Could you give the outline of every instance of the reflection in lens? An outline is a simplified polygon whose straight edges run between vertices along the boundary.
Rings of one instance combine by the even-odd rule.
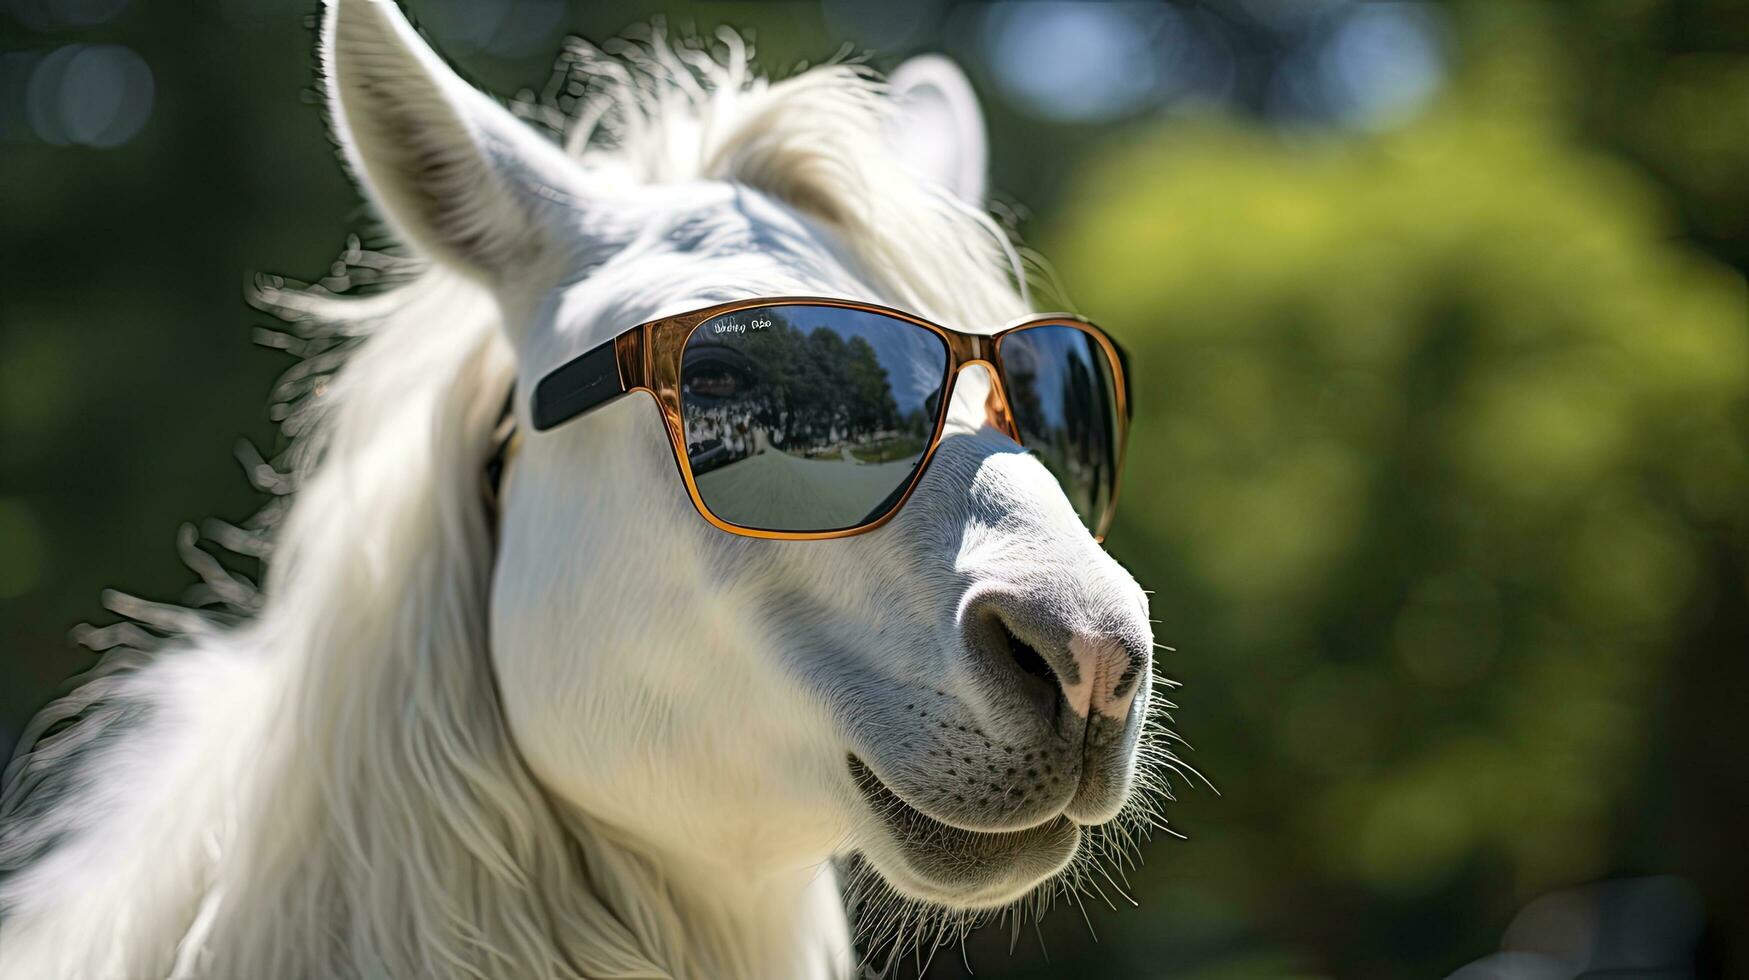
[[[1118,455],[1116,390],[1110,361],[1095,336],[1071,327],[1047,325],[1012,332],[1000,339],[1000,355],[1012,410],[1022,443],[1056,476],[1073,506],[1089,529],[1098,530],[1114,497]]]
[[[718,316],[700,325],[689,338],[682,363],[682,403],[688,456],[700,497],[717,518],[743,527],[783,531],[826,531],[866,524],[892,508],[920,463],[936,424],[947,367],[947,346],[933,331],[883,314],[829,306],[758,307]]]

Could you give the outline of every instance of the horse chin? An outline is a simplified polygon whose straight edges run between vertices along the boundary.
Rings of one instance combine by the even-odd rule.
[[[939,905],[963,909],[997,908],[1014,902],[1062,870],[1075,855],[1081,839],[1081,828],[1060,813],[1032,827],[1012,831],[986,832],[957,828],[922,813],[885,785],[867,766],[853,755],[847,760],[850,774],[879,829],[863,849],[868,860],[893,887],[910,897]]]

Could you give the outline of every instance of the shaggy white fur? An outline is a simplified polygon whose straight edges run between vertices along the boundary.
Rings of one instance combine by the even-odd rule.
[[[252,535],[220,526],[218,543],[272,558],[258,594],[185,541],[208,586],[204,612],[115,600],[139,622],[94,634],[93,645],[117,647],[89,682],[39,717],[6,777],[0,831],[0,978],[192,976],[754,977],[847,975],[852,953],[832,857],[860,850],[907,894],[963,906],[997,905],[1029,892],[1061,862],[1010,880],[978,878],[961,897],[910,873],[843,766],[853,750],[890,780],[929,776],[918,742],[894,724],[899,702],[940,695],[942,718],[999,724],[943,658],[969,587],[999,581],[1063,599],[1082,623],[1146,634],[1145,597],[1087,536],[1043,467],[980,425],[978,384],[961,384],[956,448],[945,450],[901,519],[879,533],[819,546],[729,539],[690,511],[648,401],[629,397],[584,421],[530,438],[508,484],[498,533],[480,499],[482,468],[506,393],[639,320],[736,295],[821,292],[878,299],[957,325],[994,327],[1026,309],[1015,251],[967,192],[966,158],[982,159],[982,134],[936,132],[930,139],[976,139],[944,172],[894,155],[890,133],[919,141],[866,72],[831,64],[771,85],[751,75],[738,39],[722,37],[717,56],[656,41],[607,56],[581,45],[570,50],[551,99],[522,112],[566,134],[564,152],[458,81],[386,3],[331,0],[322,42],[336,131],[360,181],[406,239],[440,264],[426,268],[354,250],[343,276],[304,290],[266,281],[257,301],[294,324],[287,342],[310,356],[282,390],[291,449],[282,472],[256,461],[257,479],[284,494]],[[1074,873],[1154,817],[1144,802],[1110,839],[1085,841]],[[1140,779],[1162,790],[1163,743],[1143,741]],[[966,119],[919,90],[902,99],[928,119]],[[1128,787],[1147,690],[1145,676],[1119,775]],[[883,903],[871,919],[908,916]]]

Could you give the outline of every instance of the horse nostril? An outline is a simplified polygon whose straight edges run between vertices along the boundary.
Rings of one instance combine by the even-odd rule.
[[[998,617],[998,623],[1009,647],[1009,652],[1014,662],[1022,672],[1038,678],[1054,688],[1059,683],[1055,673],[1041,654],[1029,644],[1017,636]]]
[[[1028,697],[1045,717],[1053,716],[1062,694],[1061,680],[1046,658],[1031,644],[1015,633],[1001,615],[993,611],[982,617],[982,631],[988,639],[992,662],[1007,669]]]
[[[971,648],[1011,692],[1019,691],[1045,719],[1056,719],[1060,713],[1089,720],[1096,714],[1110,721],[1125,722],[1138,689],[1144,684],[1150,660],[1146,637],[1118,626],[1094,629],[1072,624],[1080,617],[1064,614],[1047,601],[1007,594],[985,595],[975,600],[980,607],[972,619]]]

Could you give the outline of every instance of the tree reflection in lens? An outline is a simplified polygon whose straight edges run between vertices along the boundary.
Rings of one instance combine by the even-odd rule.
[[[1041,326],[1010,333],[1001,340],[1001,354],[1008,393],[1021,440],[1059,480],[1076,511],[1091,530],[1098,527],[1114,494],[1117,457],[1115,387],[1108,358],[1093,336],[1071,327]]]
[[[742,526],[789,531],[830,530],[864,523],[887,511],[908,483],[934,429],[946,368],[947,348],[934,332],[882,314],[832,307],[785,306],[750,309],[717,317],[701,325],[689,339],[682,367],[682,399],[688,454],[701,499],[719,518]]]

